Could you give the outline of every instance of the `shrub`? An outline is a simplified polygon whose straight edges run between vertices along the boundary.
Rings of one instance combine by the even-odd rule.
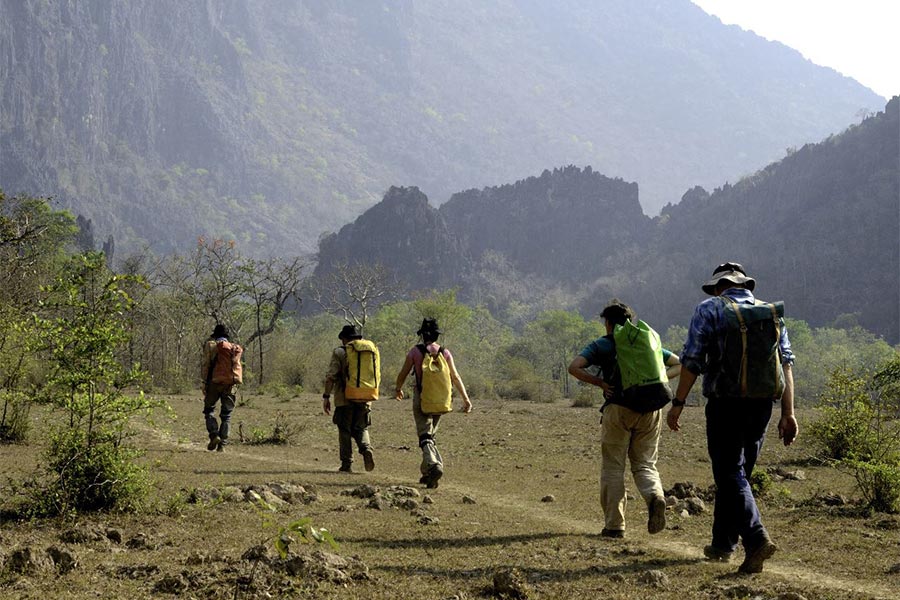
[[[572,407],[594,407],[598,397],[600,395],[598,390],[594,390],[587,386],[579,386],[573,399]]]
[[[764,471],[759,469],[755,469],[749,479],[750,486],[754,497],[760,498],[768,496],[771,492],[773,485],[772,478]]]
[[[293,445],[298,435],[303,431],[304,427],[299,424],[290,422],[282,412],[276,414],[275,422],[270,429],[258,428],[252,428],[249,439],[245,442],[254,445],[262,445],[266,444],[277,445]]]
[[[49,480],[35,488],[31,502],[31,512],[39,516],[62,515],[84,511],[113,510],[127,511],[138,508],[150,490],[146,471],[134,462],[140,453],[125,445],[119,438],[108,432],[100,433],[94,432],[92,444],[87,443],[87,433],[80,429],[64,428],[51,434],[49,446],[44,456],[46,462],[45,470]]]
[[[2,418],[0,418],[0,442],[25,442],[30,428],[29,416],[30,412],[30,405],[27,398],[23,394],[16,392],[7,392],[2,394]]]
[[[867,389],[867,381],[861,377],[855,376],[845,370],[837,370],[832,373],[827,392],[822,398],[827,405],[819,409],[822,417],[810,426],[810,433],[817,445],[821,457],[835,460],[854,459],[866,460],[873,454],[872,421],[875,416]]]
[[[865,461],[850,460],[845,463],[853,470],[858,487],[867,505],[874,510],[882,512],[895,513],[900,512],[900,463],[876,461],[869,462]]]

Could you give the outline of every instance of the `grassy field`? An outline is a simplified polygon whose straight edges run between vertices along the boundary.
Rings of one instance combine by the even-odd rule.
[[[377,469],[366,474],[359,459],[352,474],[338,473],[337,430],[322,413],[319,396],[304,395],[287,400],[244,393],[233,416],[234,442],[224,453],[208,452],[199,396],[166,397],[177,418],[134,425],[155,481],[150,509],[135,515],[93,515],[76,522],[5,520],[0,527],[0,560],[25,547],[37,555],[51,547],[68,551],[78,564],[65,575],[44,567],[29,574],[4,573],[0,583],[0,598],[343,598],[480,598],[494,595],[494,574],[514,568],[524,585],[515,589],[531,598],[687,599],[691,598],[832,599],[900,598],[900,574],[891,571],[900,561],[900,520],[889,515],[864,515],[852,505],[829,506],[822,500],[828,493],[854,498],[852,478],[814,461],[802,427],[815,415],[801,409],[801,437],[792,448],[783,448],[772,429],[758,468],[799,473],[800,480],[776,480],[769,496],[760,502],[764,520],[780,550],[759,576],[736,576],[736,564],[704,563],[700,549],[709,541],[711,511],[685,518],[669,512],[667,530],[652,537],[646,533],[646,508],[640,500],[629,502],[627,538],[622,540],[601,539],[602,517],[599,510],[599,415],[596,408],[573,408],[567,405],[477,400],[472,415],[454,413],[443,419],[438,437],[447,472],[435,491],[418,484],[419,455],[409,403],[383,399],[374,404],[372,433]],[[302,555],[321,549],[342,557],[357,557],[356,567],[335,566],[357,575],[342,578],[312,569],[288,576],[241,558],[250,549],[264,542],[271,555],[278,527],[304,516],[333,533],[340,547],[290,546]],[[692,482],[704,488],[712,483],[705,447],[702,409],[688,407],[683,416],[683,432],[662,434],[660,468],[666,490],[677,482]],[[194,496],[277,482],[299,484],[316,499],[281,506],[273,513],[241,501],[190,501]],[[34,412],[33,444],[0,446],[1,501],[9,500],[9,481],[23,478],[36,464],[45,417]],[[257,431],[270,431],[278,417],[297,430],[293,446],[237,444],[239,425],[248,439]],[[382,491],[381,509],[368,507],[373,500],[344,494],[367,483]],[[117,531],[75,544],[65,531]],[[322,554],[309,561],[343,560]]]

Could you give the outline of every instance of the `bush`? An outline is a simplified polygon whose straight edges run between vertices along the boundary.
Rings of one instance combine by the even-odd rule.
[[[768,496],[771,492],[773,485],[772,478],[764,471],[755,468],[749,479],[750,486],[754,497],[761,498]]]
[[[30,404],[27,398],[23,394],[16,392],[7,392],[2,394],[2,419],[0,419],[0,441],[16,443],[26,441],[30,427],[29,415],[30,411]]]
[[[94,432],[93,443],[88,444],[84,430],[65,428],[50,435],[50,444],[44,456],[49,481],[35,488],[31,503],[31,512],[38,516],[62,515],[84,511],[113,510],[127,511],[138,509],[149,491],[149,482],[145,470],[136,464],[135,460],[139,455],[138,451],[123,444],[117,436],[107,432]]]
[[[877,461],[870,462],[853,460],[845,463],[853,470],[858,487],[867,505],[874,510],[882,512],[893,513],[900,512],[900,464]]]
[[[283,413],[280,412],[276,414],[275,421],[271,429],[257,428],[252,428],[249,439],[245,442],[254,445],[263,445],[267,444],[276,445],[293,445],[298,435],[303,431],[304,427],[296,423],[289,422]]]
[[[837,460],[854,459],[867,460],[873,453],[872,420],[876,417],[867,388],[867,381],[844,370],[836,370],[830,377],[828,388],[822,399],[827,405],[819,409],[822,417],[810,426],[810,434],[817,444],[820,457]]]
[[[594,407],[598,398],[600,395],[599,388],[596,390],[586,386],[579,386],[573,399],[572,407]]]

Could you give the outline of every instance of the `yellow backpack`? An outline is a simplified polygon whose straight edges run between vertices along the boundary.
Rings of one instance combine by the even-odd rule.
[[[421,403],[421,411],[426,414],[444,414],[452,411],[452,390],[449,364],[444,355],[444,349],[439,346],[437,354],[430,354],[424,345],[420,344],[418,348],[423,355],[421,379],[419,383]]]
[[[347,358],[347,367],[345,391],[345,397],[349,400],[359,402],[366,402],[377,400],[379,396],[380,377],[380,359],[379,350],[372,341],[361,339],[349,341],[345,346]]]

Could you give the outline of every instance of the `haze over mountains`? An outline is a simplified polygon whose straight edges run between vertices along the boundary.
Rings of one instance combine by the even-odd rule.
[[[0,0],[0,188],[9,193],[55,196],[61,205],[92,219],[98,236],[114,235],[119,249],[149,244],[157,252],[188,248],[199,234],[236,239],[248,255],[312,251],[321,232],[335,230],[377,202],[391,185],[418,186],[437,203],[461,190],[501,184],[562,164],[593,165],[590,182],[602,181],[634,221],[653,214],[697,184],[709,189],[750,173],[794,147],[818,141],[856,121],[859,110],[880,110],[885,100],[848,78],[808,62],[793,50],[719,22],[686,0],[644,1],[616,0],[389,2],[341,0],[187,3],[176,0],[52,2]],[[479,191],[455,197],[454,203],[479,202]]]
[[[756,279],[759,297],[785,300],[790,316],[818,326],[835,323],[858,324],[885,337],[891,343],[900,343],[900,97],[894,97],[882,112],[820,143],[807,145],[738,182],[724,185],[710,193],[699,186],[688,191],[678,205],[666,207],[656,219],[641,214],[637,185],[575,167],[557,169],[508,185],[461,192],[436,209],[417,188],[391,188],[383,201],[334,234],[321,239],[317,274],[326,273],[340,263],[380,263],[399,274],[411,290],[457,287],[465,299],[484,304],[508,320],[519,305],[573,306],[592,316],[614,295],[626,300],[660,328],[688,323],[693,305],[703,297],[700,287],[716,264],[730,260],[741,262]]]

